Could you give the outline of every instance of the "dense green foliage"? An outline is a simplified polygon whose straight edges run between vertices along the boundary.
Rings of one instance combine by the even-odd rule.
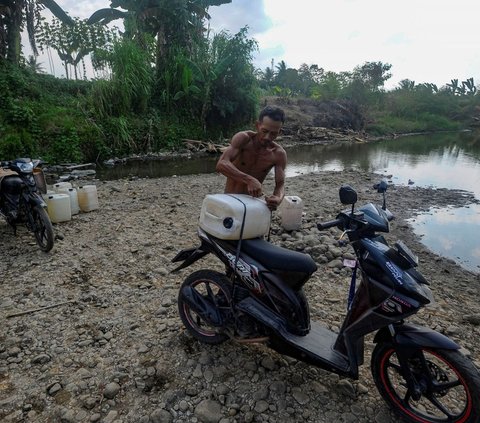
[[[247,27],[235,34],[223,32],[210,36],[206,29],[209,7],[228,3],[232,0],[114,0],[110,8],[98,10],[87,20],[71,19],[53,2],[46,0],[7,0],[0,7],[0,159],[19,155],[40,156],[52,162],[98,160],[103,158],[178,148],[184,139],[221,139],[253,123],[262,96],[293,97],[317,106],[327,118],[318,123],[346,129],[363,130],[378,135],[397,133],[458,129],[468,127],[479,120],[480,100],[473,78],[463,81],[453,79],[443,87],[403,80],[395,90],[385,91],[384,84],[391,76],[391,65],[380,62],[367,62],[348,72],[337,73],[326,71],[317,65],[302,65],[299,69],[289,68],[284,60],[262,71],[255,70],[252,62],[257,43],[248,37]],[[34,53],[37,47],[50,53],[54,49],[64,63],[67,80],[43,74],[33,55],[27,60],[21,56],[19,37],[21,29],[27,29]],[[91,58],[96,78],[87,82],[84,59]],[[44,5],[52,10],[59,20],[45,21],[41,14]],[[104,25],[121,18],[124,29],[123,33]]]
[[[34,156],[41,155],[49,159],[57,161],[65,160],[74,161],[84,160],[84,151],[97,151],[95,145],[99,137],[99,132],[96,127],[89,122],[80,105],[81,100],[89,93],[89,83],[84,81],[72,81],[60,80],[50,75],[36,74],[27,69],[20,68],[6,62],[0,62],[0,84],[3,88],[0,92],[0,158],[11,158],[15,156]]]
[[[375,135],[446,130],[455,130],[477,124],[480,119],[480,98],[477,93],[473,78],[460,82],[456,78],[440,89],[432,83],[417,84],[409,80],[403,80],[395,90],[384,91],[384,84],[391,76],[390,71],[391,65],[380,62],[367,62],[361,66],[357,66],[352,72],[337,73],[325,71],[317,65],[303,65],[298,69],[288,68],[283,60],[274,69],[273,65],[260,73],[259,78],[264,94],[306,98],[322,103],[335,102],[343,107],[349,107],[348,112],[356,111],[353,115],[357,116],[356,108],[360,108],[364,124],[362,128],[358,127],[359,118],[354,120],[347,128],[358,130],[363,129]]]
[[[180,146],[183,139],[216,139],[252,121],[256,113],[258,98],[252,58],[256,43],[248,38],[246,28],[234,35],[223,33],[207,38],[204,27],[208,6],[227,3],[231,0],[173,0],[123,1],[117,0],[112,8],[98,11],[87,21],[73,20],[67,25],[55,20],[50,24],[39,18],[36,35],[40,48],[55,50],[63,61],[67,74],[76,80],[66,80],[36,73],[38,69],[34,59],[28,65],[0,58],[0,83],[3,88],[0,99],[0,156],[9,157],[16,155],[40,155],[51,161],[72,161],[95,160],[112,156],[151,152]],[[81,73],[77,68],[88,54],[97,72],[107,77],[91,81],[77,81]],[[125,32],[120,36],[98,26],[118,18],[124,19]]]

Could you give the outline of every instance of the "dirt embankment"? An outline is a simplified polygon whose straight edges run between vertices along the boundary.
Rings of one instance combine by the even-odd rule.
[[[51,254],[40,253],[30,234],[22,231],[16,239],[4,223],[0,221],[0,323],[0,420],[4,422],[152,422],[211,422],[232,423],[255,422],[396,422],[373,385],[368,366],[372,339],[368,336],[365,361],[358,381],[349,380],[274,353],[262,345],[241,345],[233,341],[215,347],[199,344],[184,331],[176,309],[176,298],[180,282],[192,271],[201,268],[223,269],[214,259],[208,258],[177,275],[170,274],[172,258],[179,249],[197,245],[196,226],[202,199],[206,194],[223,191],[224,178],[218,175],[196,175],[155,179],[136,179],[97,183],[101,208],[94,212],[77,215],[70,222],[54,225],[58,238]],[[357,187],[361,203],[381,199],[370,189],[377,177],[364,173],[348,171],[341,173],[324,173],[298,176],[287,181],[287,194],[300,196],[306,205],[302,230],[285,234],[274,217],[272,241],[276,244],[311,253],[320,267],[305,287],[313,318],[336,330],[345,312],[345,299],[348,292],[349,272],[338,263],[352,254],[348,246],[338,246],[336,229],[319,235],[315,222],[333,218],[341,207],[336,196],[341,182]],[[426,250],[415,237],[405,219],[432,205],[465,204],[474,199],[462,192],[393,186],[388,193],[389,209],[398,215],[392,226],[391,238],[402,238],[420,256],[420,270],[431,281],[436,303],[420,312],[413,320],[446,334],[460,343],[478,364],[480,360],[480,317],[477,298],[480,287],[480,277]],[[272,189],[272,180],[267,180],[266,192]]]
[[[346,100],[336,101],[325,101],[321,102],[310,99],[299,99],[276,97],[264,97],[262,105],[278,106],[285,111],[285,124],[282,133],[282,141],[288,143],[314,143],[329,144],[341,142],[366,142],[372,140],[364,131],[365,119],[359,107],[355,103]]]
[[[309,144],[360,143],[374,141],[377,137],[370,136],[363,130],[365,126],[364,118],[357,104],[346,100],[338,101],[325,101],[321,102],[310,99],[300,99],[277,97],[266,97],[262,99],[260,107],[267,105],[277,106],[283,109],[285,113],[285,123],[278,141],[285,147],[301,144]],[[222,152],[230,140],[225,138],[222,142],[214,142],[210,140],[183,140],[183,145],[188,152],[214,154]]]

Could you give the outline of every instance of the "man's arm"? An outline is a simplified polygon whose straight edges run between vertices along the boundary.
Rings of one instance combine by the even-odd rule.
[[[238,132],[232,139],[230,146],[222,154],[216,166],[217,171],[233,181],[244,184],[247,188],[247,192],[254,197],[258,197],[262,195],[262,185],[257,179],[239,170],[233,163],[240,153],[242,148],[250,139],[249,135],[245,132]]]
[[[275,186],[273,194],[265,198],[268,206],[271,210],[275,210],[279,206],[282,201],[284,197],[285,176],[285,172],[287,161],[286,152],[282,149],[278,154],[278,160],[274,167],[275,177]]]

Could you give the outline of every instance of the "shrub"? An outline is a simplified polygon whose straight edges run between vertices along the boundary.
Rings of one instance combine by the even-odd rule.
[[[31,135],[27,131],[23,130],[23,131],[4,134],[0,133],[2,141],[0,144],[0,159],[9,160],[19,157],[35,157],[37,154],[37,146]]]

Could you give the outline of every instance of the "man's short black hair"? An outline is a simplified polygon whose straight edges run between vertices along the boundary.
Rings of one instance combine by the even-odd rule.
[[[269,106],[265,106],[261,111],[259,115],[259,121],[261,122],[265,116],[266,116],[277,122],[279,121],[283,124],[285,120],[285,116],[284,112],[281,108]]]

